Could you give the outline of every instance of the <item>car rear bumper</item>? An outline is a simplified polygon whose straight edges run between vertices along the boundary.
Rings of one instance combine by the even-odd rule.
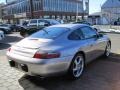
[[[53,76],[60,73],[67,72],[69,68],[71,61],[73,57],[73,56],[64,57],[62,58],[50,59],[46,60],[48,59],[38,59],[40,60],[36,59],[30,58],[17,55],[8,55],[9,62],[11,67],[13,67],[21,71],[22,71],[27,74],[32,76],[39,75],[43,77]]]

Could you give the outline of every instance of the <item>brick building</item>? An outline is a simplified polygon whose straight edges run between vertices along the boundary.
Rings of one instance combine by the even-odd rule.
[[[89,0],[85,0],[84,2],[86,6],[85,11],[83,8],[83,0],[6,0],[7,4],[3,7],[3,19],[7,21],[12,22],[18,23],[22,20],[33,18],[55,18],[55,19],[57,18],[71,20],[76,18],[76,13],[78,10],[78,15],[80,16],[84,15],[88,15],[89,11]]]
[[[0,24],[2,21],[2,6],[4,6],[4,3],[1,3],[0,6]]]

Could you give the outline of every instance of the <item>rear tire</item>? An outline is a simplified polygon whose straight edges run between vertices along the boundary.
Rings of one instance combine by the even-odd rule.
[[[82,54],[77,54],[73,59],[69,69],[68,75],[69,73],[70,78],[75,80],[80,78],[83,73],[85,64],[84,60],[85,62],[84,57]]]

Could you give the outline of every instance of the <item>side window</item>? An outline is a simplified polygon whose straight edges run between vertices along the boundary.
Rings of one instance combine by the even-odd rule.
[[[53,20],[50,21],[51,25],[61,24],[57,21]]]
[[[92,38],[96,35],[96,31],[93,29],[89,27],[82,27],[81,30],[83,34],[85,39]]]
[[[38,20],[38,25],[43,26],[45,25],[45,21],[41,20]]]
[[[78,29],[74,31],[68,36],[69,41],[70,40],[80,40],[84,38],[82,33],[80,29]]]
[[[50,25],[49,24],[47,21],[43,20],[38,20],[38,25],[41,26],[45,26],[46,24]]]
[[[37,20],[32,20],[31,19],[30,24],[36,24],[37,22]]]
[[[37,26],[37,20],[31,20],[29,24],[27,25],[30,26]]]

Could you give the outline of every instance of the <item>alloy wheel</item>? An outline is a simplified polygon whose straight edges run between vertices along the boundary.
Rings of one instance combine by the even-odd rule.
[[[105,53],[107,57],[109,56],[111,51],[111,47],[110,43],[108,43],[106,49],[106,53]]]
[[[72,72],[74,77],[77,78],[81,76],[84,68],[84,59],[82,55],[77,55],[79,56],[76,56],[73,62],[73,67]]]

